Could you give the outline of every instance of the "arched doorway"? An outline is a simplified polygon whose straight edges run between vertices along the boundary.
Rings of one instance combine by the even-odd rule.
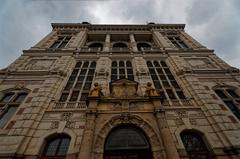
[[[104,147],[104,159],[153,159],[152,154],[151,147],[148,140],[146,136],[142,130],[134,126],[128,125],[122,125],[117,127],[111,131],[106,139]]]

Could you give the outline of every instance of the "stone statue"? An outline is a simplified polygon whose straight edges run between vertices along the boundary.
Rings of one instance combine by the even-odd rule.
[[[103,94],[101,90],[102,90],[98,83],[96,83],[98,82],[94,83],[94,87],[90,92],[89,96],[92,97],[98,97],[103,96]]]
[[[160,96],[159,92],[157,92],[157,90],[152,87],[152,83],[148,82],[146,88],[145,92],[145,96]]]

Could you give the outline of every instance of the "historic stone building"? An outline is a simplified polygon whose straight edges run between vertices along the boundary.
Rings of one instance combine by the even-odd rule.
[[[0,158],[53,159],[180,159],[238,159],[240,151],[240,75],[239,70],[230,66],[214,54],[214,51],[203,46],[184,31],[185,24],[161,24],[149,23],[145,25],[95,25],[84,22],[82,23],[54,23],[52,32],[31,48],[23,51],[22,55],[8,67],[0,71]]]

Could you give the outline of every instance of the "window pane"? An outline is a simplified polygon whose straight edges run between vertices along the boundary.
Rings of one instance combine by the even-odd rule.
[[[5,111],[3,115],[2,113],[2,116],[0,118],[0,128],[3,128],[5,125],[10,119],[14,114],[17,109],[17,107],[10,106],[9,108],[8,106],[8,110],[7,108],[6,113]]]
[[[57,152],[57,149],[60,143],[60,139],[56,139],[52,141],[47,144],[45,152],[45,156],[56,156]]]
[[[58,150],[57,155],[59,156],[63,156],[67,154],[67,151],[70,143],[70,139],[66,138],[63,138],[61,141],[61,143]]]
[[[215,90],[215,93],[221,98],[227,98],[227,97],[223,91],[224,90]]]
[[[90,62],[84,62],[83,67],[86,67],[84,68],[88,67],[89,63]]]
[[[81,67],[82,62],[77,62],[76,66],[74,66],[78,68]]]
[[[154,85],[156,89],[161,89],[162,88],[160,82],[158,81],[154,81]]]
[[[96,66],[96,62],[92,62],[90,66],[91,68],[95,68]]]
[[[60,48],[64,48],[67,44],[68,42],[65,41],[61,43],[59,47]]]
[[[154,66],[156,67],[160,67],[159,63],[156,61],[154,61]]]
[[[12,97],[13,97],[14,93],[8,93],[10,94],[6,94],[1,100],[1,102],[9,102]]]
[[[19,103],[23,101],[27,95],[27,93],[22,93],[18,95],[14,101],[15,102]]]
[[[112,74],[118,75],[117,74],[117,69],[112,69]]]
[[[93,80],[93,76],[87,76],[87,77],[86,81],[91,82]]]
[[[90,90],[91,86],[91,82],[86,82],[84,86],[83,90]]]
[[[74,88],[77,89],[81,89],[82,85],[82,82],[78,82],[76,83]]]
[[[61,102],[65,102],[67,99],[69,93],[63,93],[60,99]]]
[[[58,41],[56,43],[55,41],[52,45],[52,46],[49,47],[51,48],[58,48],[58,45],[61,43]]]
[[[80,75],[85,75],[87,71],[87,69],[82,69],[80,73]]]
[[[124,67],[124,62],[122,61],[119,62],[119,67]]]
[[[132,67],[132,65],[130,61],[127,61],[126,64],[127,67]]]
[[[147,61],[147,66],[149,67],[153,67],[152,63],[149,61]]]
[[[78,81],[83,81],[85,77],[86,76],[82,75],[78,77]]]
[[[119,74],[125,74],[125,69],[119,69]]]
[[[239,98],[239,97],[235,92],[234,90],[229,89],[225,90],[234,98]]]
[[[176,92],[179,98],[181,99],[185,99],[185,97],[182,91],[178,91]]]
[[[81,101],[86,101],[88,97],[88,93],[82,93],[80,100]]]
[[[115,61],[112,62],[112,67],[117,67],[117,62]]]
[[[132,75],[128,75],[128,79],[130,80],[134,80],[134,76]]]
[[[133,74],[133,70],[131,69],[127,69],[127,74]]]
[[[72,87],[74,82],[73,81],[69,81],[65,87],[64,91],[65,90],[70,90]]]
[[[88,75],[94,75],[95,69],[89,69]]]
[[[167,67],[167,64],[163,61],[160,62],[163,67]]]
[[[70,101],[77,101],[78,95],[79,95],[79,91],[73,91],[72,95],[70,99]]]
[[[168,89],[169,90],[166,90],[168,95],[170,99],[176,99],[176,98],[172,90]]]

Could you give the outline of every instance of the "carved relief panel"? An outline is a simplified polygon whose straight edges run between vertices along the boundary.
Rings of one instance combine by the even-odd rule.
[[[210,59],[206,58],[194,58],[190,57],[192,58],[185,58],[185,59],[188,63],[193,69],[212,69],[216,68],[216,67]]]

